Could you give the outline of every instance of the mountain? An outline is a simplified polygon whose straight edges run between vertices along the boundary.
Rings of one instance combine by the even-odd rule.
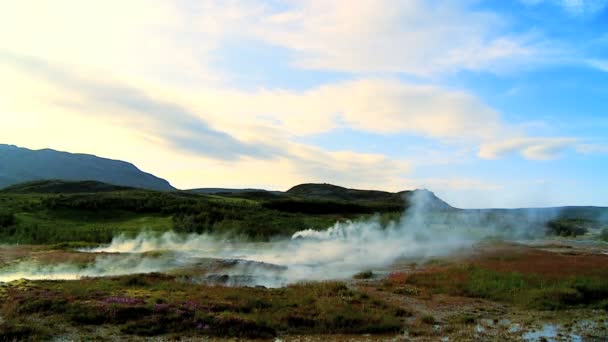
[[[103,158],[87,154],[76,154],[57,151],[50,149],[32,150],[11,145],[0,144],[0,188],[20,183],[38,180],[58,179],[72,181],[78,181],[91,180],[115,185],[165,191],[176,190],[167,181],[140,170],[131,163]]]

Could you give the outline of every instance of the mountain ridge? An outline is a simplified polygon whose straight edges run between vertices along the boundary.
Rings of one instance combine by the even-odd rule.
[[[0,144],[0,189],[13,185],[30,181],[45,180],[90,181],[96,181],[116,185],[163,191],[171,191],[176,190],[168,181],[141,170],[131,163],[124,161],[100,157],[88,154],[63,152],[47,148],[36,150],[5,144]]]

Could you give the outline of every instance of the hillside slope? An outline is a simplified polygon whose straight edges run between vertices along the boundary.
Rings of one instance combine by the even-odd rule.
[[[52,180],[37,180],[9,186],[3,189],[0,189],[0,193],[29,194],[65,194],[88,193],[92,193],[109,192],[127,190],[133,190],[134,188],[130,187],[113,185],[96,181],[74,181]]]
[[[132,164],[127,162],[108,159],[86,154],[75,154],[48,149],[38,150],[32,150],[11,145],[0,144],[0,188],[23,182],[46,179],[57,179],[75,181],[92,180],[116,185],[164,191],[176,190],[167,181],[140,170]]]
[[[375,190],[366,190],[352,189],[325,183],[324,184],[308,183],[295,186],[288,190],[286,194],[293,197],[320,200],[345,201],[351,202],[378,203],[406,203],[406,207],[416,197],[418,203],[430,209],[451,209],[452,207],[433,193],[427,190],[408,190],[395,193]]]

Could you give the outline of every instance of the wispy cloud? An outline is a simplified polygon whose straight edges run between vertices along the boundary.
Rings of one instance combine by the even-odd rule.
[[[595,68],[605,72],[608,72],[608,59],[588,59],[587,62],[587,64]]]
[[[355,1],[344,7],[344,2],[335,0],[327,1],[295,1],[281,11],[269,13],[261,18],[251,32],[257,38],[298,52],[295,62],[298,67],[359,73],[372,72],[396,72],[424,76],[463,70],[496,71],[532,63],[546,53],[541,39],[532,33],[510,34],[506,28],[508,24],[500,17],[490,12],[472,10],[463,2],[451,1],[431,2],[418,0],[408,1]]]
[[[518,152],[524,157],[531,160],[549,160],[557,158],[564,152],[568,150],[577,150],[581,145],[581,141],[575,138],[561,137],[539,138],[532,138],[527,137],[523,138],[514,138],[492,143],[483,144],[480,149],[479,156],[488,159],[494,159],[501,158],[511,153]]]
[[[602,11],[608,6],[608,0],[519,0],[528,5],[532,6],[537,5],[543,3],[551,3],[555,5],[559,6],[572,15],[578,15],[576,16],[587,15],[592,15]]]
[[[271,158],[281,153],[278,148],[266,146],[263,142],[248,143],[241,141],[226,133],[212,128],[209,124],[184,107],[162,99],[152,97],[141,90],[116,81],[96,79],[82,75],[64,66],[53,64],[39,58],[17,55],[7,52],[0,51],[0,62],[9,64],[24,71],[71,92],[75,92],[81,97],[73,99],[54,99],[55,103],[70,107],[79,107],[84,112],[93,108],[98,112],[103,111],[102,117],[110,118],[116,122],[123,122],[136,125],[142,130],[150,130],[155,135],[176,147],[198,154],[226,160],[236,159],[243,156],[251,156],[259,158]]]

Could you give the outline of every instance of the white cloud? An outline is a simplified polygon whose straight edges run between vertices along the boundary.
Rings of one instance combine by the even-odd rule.
[[[205,113],[206,117],[217,125],[229,130],[232,123],[258,125],[263,124],[293,135],[303,135],[327,132],[340,127],[348,127],[356,130],[377,133],[407,133],[441,139],[461,141],[478,141],[506,134],[513,128],[502,121],[500,114],[490,108],[474,96],[465,92],[446,89],[438,87],[409,84],[395,80],[361,79],[324,85],[304,91],[272,90],[262,90],[251,92],[207,89],[187,94],[192,106],[197,107],[197,113]]]
[[[52,62],[77,67],[85,67],[92,71],[117,76],[124,81],[153,83],[180,87],[199,86],[203,84],[221,84],[229,77],[228,72],[211,67],[218,57],[216,51],[230,35],[240,35],[250,29],[242,25],[251,24],[250,18],[257,18],[267,7],[263,2],[217,1],[213,0],[197,1],[135,0],[131,1],[111,0],[88,2],[73,0],[58,0],[50,2],[42,2],[34,0],[0,2],[0,33],[1,49],[20,55],[39,57]]]
[[[379,0],[352,1],[347,3],[337,0],[303,0],[291,2],[287,9],[261,17],[250,32],[258,38],[297,51],[295,63],[302,68],[333,70],[358,73],[371,72],[401,72],[424,76],[445,72],[464,70],[496,71],[522,64],[529,64],[543,54],[539,41],[531,34],[513,35],[505,33],[506,23],[499,17],[489,12],[476,11],[466,7],[468,2],[411,0],[407,1]]]
[[[600,12],[605,9],[608,4],[608,0],[519,0],[524,4],[532,6],[537,5],[543,3],[551,3],[555,5],[560,6],[564,10],[572,15],[592,15]]]
[[[514,138],[494,143],[483,144],[480,149],[479,156],[488,159],[495,159],[503,157],[509,153],[517,152],[527,159],[536,160],[548,160],[557,158],[563,152],[569,149],[576,149],[580,144],[579,139],[566,137],[548,138],[531,138],[525,137],[523,138]]]
[[[590,59],[586,61],[588,65],[605,72],[608,72],[608,59]]]

